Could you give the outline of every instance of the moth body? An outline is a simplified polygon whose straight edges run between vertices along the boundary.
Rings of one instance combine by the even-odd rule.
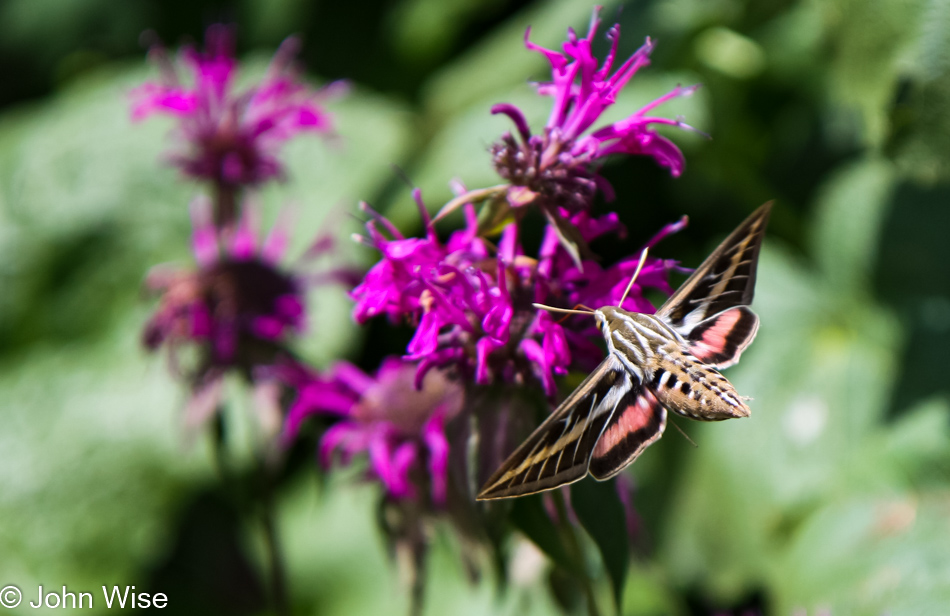
[[[650,388],[661,405],[678,414],[692,419],[712,421],[749,416],[750,412],[731,384],[714,368],[697,359],[690,351],[690,343],[678,332],[653,315],[629,312],[620,308],[607,306],[594,312],[605,338],[609,353],[616,355],[622,365]]]

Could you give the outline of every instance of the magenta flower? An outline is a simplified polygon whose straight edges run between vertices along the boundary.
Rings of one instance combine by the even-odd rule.
[[[279,221],[262,242],[259,237],[253,208],[245,206],[242,218],[232,233],[219,236],[211,220],[210,203],[200,198],[191,206],[194,224],[193,247],[197,269],[157,266],[147,275],[146,286],[161,297],[159,306],[147,323],[143,335],[144,344],[152,351],[164,346],[168,349],[174,366],[178,366],[178,351],[184,347],[197,349],[196,363],[185,370],[195,390],[188,415],[197,423],[214,412],[220,396],[221,377],[228,370],[235,369],[250,381],[256,381],[258,368],[272,364],[285,352],[286,344],[305,329],[304,295],[305,280],[301,274],[293,273],[279,265],[289,241],[285,220]],[[326,241],[319,241],[310,253],[314,255],[329,249]]]
[[[680,176],[684,167],[684,156],[674,144],[654,131],[651,125],[671,125],[689,129],[683,122],[648,115],[655,107],[675,97],[691,95],[697,87],[677,88],[624,119],[588,132],[604,111],[616,102],[617,95],[638,70],[648,64],[653,45],[649,38],[641,48],[613,71],[620,31],[616,24],[606,33],[613,46],[601,66],[592,54],[591,46],[600,21],[595,10],[587,37],[579,38],[571,28],[561,53],[543,48],[528,40],[529,30],[524,38],[528,49],[542,53],[552,66],[552,81],[538,84],[538,93],[553,97],[553,108],[542,134],[532,135],[524,116],[518,108],[509,104],[497,104],[491,112],[506,114],[514,121],[521,142],[507,132],[492,149],[496,169],[509,184],[506,201],[514,208],[539,201],[543,208],[562,207],[572,212],[589,207],[597,188],[604,190],[609,200],[613,197],[611,186],[590,166],[593,162],[612,154],[650,155],[675,176]]]
[[[328,133],[331,128],[329,116],[320,105],[321,101],[339,92],[344,85],[338,82],[316,92],[299,81],[292,64],[300,43],[294,38],[286,39],[276,53],[262,81],[244,92],[233,91],[239,65],[234,57],[234,30],[224,25],[214,25],[207,29],[204,54],[189,46],[181,51],[181,62],[193,73],[193,82],[190,86],[181,82],[176,69],[163,48],[155,46],[150,53],[161,67],[161,81],[145,84],[133,92],[132,119],[139,120],[159,112],[179,118],[178,134],[185,148],[172,156],[172,162],[188,176],[212,182],[219,190],[232,191],[283,176],[283,166],[276,154],[283,142],[301,132]]]
[[[199,267],[196,271],[174,270],[161,266],[149,274],[147,284],[150,289],[163,292],[161,306],[145,328],[145,345],[153,349],[163,344],[174,347],[186,342],[195,342],[207,347],[209,360],[220,366],[237,362],[244,339],[253,339],[270,342],[283,342],[289,334],[302,332],[304,325],[302,285],[292,276],[280,270],[277,265],[286,248],[288,232],[279,223],[263,242],[259,243],[251,208],[245,208],[245,213],[230,241],[220,245],[210,218],[210,209],[206,200],[197,200],[192,208],[194,224],[193,249]]]
[[[368,454],[371,475],[380,480],[391,499],[419,498],[419,487],[428,485],[432,502],[439,507],[445,503],[447,493],[449,445],[445,433],[445,425],[461,410],[463,395],[461,387],[447,379],[441,371],[429,371],[418,389],[415,385],[416,366],[397,358],[386,358],[373,378],[347,362],[340,362],[324,376],[295,363],[282,365],[278,370],[281,380],[297,392],[287,414],[284,430],[285,442],[293,441],[304,419],[316,414],[324,414],[341,419],[324,433],[320,441],[319,456],[323,466],[330,468],[337,453],[342,464],[348,464],[354,456],[364,452]]]
[[[566,322],[532,306],[536,302],[569,309],[577,304],[617,305],[639,258],[639,253],[606,269],[589,260],[577,266],[558,241],[557,234],[549,227],[538,259],[525,255],[518,239],[518,225],[506,226],[496,250],[477,234],[478,224],[472,204],[465,205],[466,227],[451,234],[444,244],[437,237],[417,190],[414,194],[426,225],[426,238],[404,238],[386,219],[366,208],[374,218],[368,222],[366,243],[379,250],[382,257],[353,291],[355,320],[362,322],[384,313],[393,321],[409,320],[417,329],[408,346],[406,358],[418,362],[418,381],[433,367],[450,367],[478,384],[540,382],[549,398],[556,395],[555,375],[563,375],[574,362],[587,369],[603,355],[594,341],[601,337],[592,319],[570,319]],[[623,307],[646,312],[655,309],[641,294],[642,288],[651,287],[670,293],[667,275],[675,263],[649,258]],[[608,232],[624,232],[615,214],[593,219],[585,211],[571,215],[562,211],[587,242]],[[651,244],[680,227],[673,224],[652,240]]]

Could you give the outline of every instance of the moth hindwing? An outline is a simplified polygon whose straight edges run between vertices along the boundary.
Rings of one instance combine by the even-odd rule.
[[[578,480],[589,474],[603,481],[619,473],[664,433],[668,411],[696,420],[711,421],[748,416],[750,411],[731,384],[716,369],[733,365],[752,341],[758,329],[758,318],[748,307],[753,298],[758,257],[772,203],[761,206],[728,236],[653,315],[629,312],[619,307],[606,306],[592,312],[605,338],[608,356],[555,410],[500,467],[486,483],[476,498],[486,500],[521,496],[555,488]]]

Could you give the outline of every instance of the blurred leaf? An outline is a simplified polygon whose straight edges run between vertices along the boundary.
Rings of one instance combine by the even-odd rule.
[[[543,507],[541,497],[537,495],[514,499],[511,506],[510,519],[513,525],[540,548],[555,564],[571,574],[578,576],[586,576],[583,563],[577,562],[568,552],[564,545],[562,535]]]
[[[926,401],[903,414],[893,426],[888,425],[883,428],[878,438],[868,444],[869,448],[868,458],[881,458],[881,472],[893,475],[892,483],[917,488],[939,486],[950,474],[950,422],[950,404],[946,397],[935,397]]]
[[[725,22],[734,17],[740,10],[740,3],[735,0],[667,0],[653,4],[654,21],[676,31],[689,31],[696,30],[710,23]]]
[[[285,494],[278,506],[288,565],[289,585],[296,599],[295,613],[325,616],[346,616],[364,614],[407,614],[408,590],[401,584],[399,568],[386,555],[374,514],[379,495],[378,486],[368,484],[358,485],[359,471],[353,470],[332,473],[324,490],[308,479],[295,482]],[[552,600],[540,584],[531,584],[542,572],[522,571],[530,575],[529,580],[515,581],[502,596],[493,585],[485,582],[474,584],[468,582],[457,551],[466,548],[446,539],[443,525],[434,525],[428,560],[429,579],[424,613],[428,615],[450,614],[464,616],[495,614],[523,614],[532,616],[556,613]],[[522,569],[523,563],[513,563],[513,568]]]
[[[675,594],[665,579],[665,575],[660,567],[643,559],[639,558],[634,560],[628,571],[621,614],[642,614],[646,615],[673,614],[684,613],[684,609],[675,598]]]
[[[161,360],[147,361],[136,340],[142,312],[126,315],[105,338],[95,344],[37,350],[5,363],[0,375],[0,396],[4,401],[0,414],[5,428],[0,434],[0,516],[5,520],[0,535],[0,577],[26,589],[57,580],[76,588],[95,588],[111,579],[117,584],[135,584],[138,568],[161,555],[177,501],[191,484],[210,480],[210,467],[203,446],[183,455],[177,416],[181,400]]]
[[[394,46],[399,54],[408,59],[418,62],[441,57],[458,38],[472,17],[486,18],[504,5],[504,0],[405,0],[395,6],[392,17]]]
[[[241,38],[243,42],[248,40],[260,44],[273,44],[291,34],[299,33],[302,25],[313,19],[315,5],[305,0],[241,0],[242,13],[241,28]]]
[[[585,35],[593,7],[568,0],[548,0],[514,18],[494,31],[481,43],[435,75],[424,88],[425,106],[428,114],[440,120],[447,116],[454,116],[477,101],[498,93],[509,91],[513,85],[526,83],[529,79],[536,78],[546,65],[545,59],[539,54],[529,51],[524,47],[523,39],[526,29],[531,25],[533,42],[547,48],[557,48],[565,39],[567,28],[572,26]],[[602,16],[608,14],[617,1],[603,2]]]
[[[766,61],[762,48],[754,41],[744,36],[727,28],[719,27],[713,27],[703,32],[696,40],[696,54],[705,64],[729,76],[739,79],[746,79],[754,77],[761,73],[764,69]]]
[[[930,186],[904,181],[897,185],[884,227],[875,267],[875,293],[898,312],[908,331],[907,340],[900,357],[898,384],[893,394],[894,404],[892,412],[899,413],[934,395],[947,395],[950,385],[945,376],[945,354],[950,345],[950,244],[947,240],[946,229],[950,227],[950,185],[944,183]]]
[[[862,299],[870,284],[872,268],[877,261],[877,249],[894,184],[893,166],[885,160],[868,159],[840,168],[830,175],[818,197],[814,236],[814,252],[828,283],[841,295],[851,293]]]
[[[149,26],[150,8],[146,2],[128,3],[116,0],[9,0],[0,5],[0,22],[3,26],[3,35],[0,39],[0,48],[15,49],[47,70],[52,63],[90,48],[106,51],[130,51],[137,47],[137,34]]]
[[[919,181],[930,183],[950,178],[950,114],[946,113],[950,105],[950,3],[945,0],[924,1],[916,50],[917,62],[905,68],[905,90],[895,103],[891,119],[894,127],[889,145],[902,172]]]
[[[946,529],[947,516],[950,511],[950,497],[943,491],[925,495],[900,494],[844,498],[825,503],[804,525],[780,563],[784,578],[776,587],[779,592],[776,611],[780,613],[796,609],[813,610],[824,609],[836,613],[877,615],[885,612],[895,614],[940,614],[950,596],[950,534]]]
[[[624,585],[626,581],[629,562],[629,540],[626,522],[626,515],[617,493],[615,481],[600,482],[589,479],[571,484],[571,503],[582,525],[597,545],[613,587],[615,603],[619,610],[623,602]]]
[[[816,64],[825,58],[825,51],[822,45],[829,25],[824,21],[821,3],[807,2],[797,2],[789,5],[786,10],[763,27],[756,39],[766,51],[766,59],[770,72],[786,80],[791,86],[806,87],[813,86],[807,82],[815,72]]]
[[[903,59],[912,46],[921,17],[921,2],[903,2],[899,0],[838,0],[824,4],[825,17],[834,29],[832,34],[835,50],[830,60],[829,93],[834,101],[858,113],[859,125],[853,128],[859,132],[863,143],[873,148],[881,146],[887,134],[889,107],[894,97]],[[850,119],[845,116],[838,116],[839,128],[847,130]]]

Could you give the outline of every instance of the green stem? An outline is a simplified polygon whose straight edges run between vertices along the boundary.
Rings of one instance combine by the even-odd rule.
[[[219,183],[215,185],[214,206],[214,223],[219,232],[233,227],[237,216],[237,190],[232,186]]]
[[[263,475],[263,486],[261,519],[264,535],[268,561],[270,589],[275,613],[279,616],[290,616],[291,612],[283,556],[276,528],[271,480],[271,476],[266,467],[262,469]]]
[[[572,560],[580,565],[582,569],[578,574],[578,579],[584,590],[588,608],[589,616],[599,616],[600,612],[597,603],[592,581],[586,570],[584,554],[574,528],[570,523],[566,504],[562,490],[552,490],[552,497],[558,517],[557,524],[563,542]]]
[[[258,457],[257,474],[252,473],[243,481],[232,472],[227,454],[223,420],[223,409],[219,408],[215,418],[212,435],[214,457],[218,473],[223,486],[230,494],[238,511],[253,509],[255,500],[259,499],[259,516],[264,538],[267,563],[267,574],[274,613],[278,616],[290,616],[291,612],[285,566],[276,526],[273,493],[273,471],[264,459]]]
[[[443,206],[433,219],[433,222],[437,222],[456,209],[467,203],[479,203],[502,194],[509,188],[508,184],[495,185],[496,186],[469,191],[452,199]]]

